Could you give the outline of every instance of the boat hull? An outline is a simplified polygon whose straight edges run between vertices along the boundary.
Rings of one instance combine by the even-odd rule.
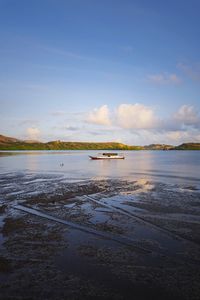
[[[88,156],[93,160],[104,160],[119,159],[124,159],[125,157],[124,156],[112,157],[100,157]]]

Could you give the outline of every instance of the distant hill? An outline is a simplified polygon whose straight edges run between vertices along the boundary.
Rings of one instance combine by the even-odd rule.
[[[200,150],[200,143],[185,143],[178,146],[167,145],[165,144],[153,144],[145,146],[130,146],[125,144],[114,142],[101,143],[87,142],[66,142],[58,140],[59,141],[52,141],[45,143],[37,141],[31,140],[21,140],[14,138],[0,135],[0,150]]]
[[[200,143],[184,143],[178,146],[174,147],[175,150],[200,150]]]
[[[72,142],[56,141],[52,141],[45,143],[40,142],[36,141],[26,140],[25,141],[8,137],[1,135],[0,138],[0,150],[139,150],[143,149],[143,147],[137,146],[130,146],[120,143],[111,142],[103,143],[78,142]]]
[[[42,143],[40,141],[36,140],[23,140],[23,142],[28,143]]]
[[[21,141],[15,138],[5,136],[1,135],[0,136],[0,145],[6,143],[4,144],[9,143],[14,143],[19,141]]]
[[[170,150],[174,148],[172,145],[160,144],[151,144],[143,147],[145,148],[143,149],[148,150]]]

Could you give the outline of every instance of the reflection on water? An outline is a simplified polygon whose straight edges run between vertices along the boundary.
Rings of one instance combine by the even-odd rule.
[[[154,180],[158,178],[161,180],[176,181],[180,182],[190,180],[198,181],[200,177],[200,151],[131,151],[123,152],[125,155],[125,160],[98,160],[94,161],[89,159],[89,155],[93,155],[97,154],[97,151],[25,151],[7,152],[5,151],[0,153],[0,172],[28,171],[37,172],[51,172],[62,173],[69,178],[108,178],[129,178],[133,179],[141,176],[150,179],[152,176]]]

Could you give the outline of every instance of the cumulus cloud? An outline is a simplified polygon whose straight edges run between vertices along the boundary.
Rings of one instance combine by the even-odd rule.
[[[171,142],[173,144],[178,144],[186,142],[200,142],[200,132],[198,130],[194,129],[188,129],[190,130],[180,131],[179,130],[166,132],[165,136],[166,140]]]
[[[179,78],[176,74],[172,74],[162,73],[160,74],[154,74],[150,75],[147,77],[148,81],[149,81],[155,84],[161,85],[166,84],[180,84],[182,82],[181,78]]]
[[[40,136],[40,130],[38,128],[34,127],[29,127],[31,128],[27,128],[27,131],[28,139],[35,140],[37,140]]]
[[[104,105],[99,108],[94,109],[93,111],[89,113],[87,120],[87,122],[99,125],[104,125],[108,126],[111,125],[111,121],[109,115],[109,110],[107,105]]]
[[[200,124],[200,117],[197,112],[193,106],[185,105],[184,105],[179,108],[179,109],[174,115],[174,119],[179,122],[180,122],[185,125],[190,125],[196,127],[198,127]]]
[[[134,140],[133,144],[141,144],[145,145],[154,143],[167,144],[178,145],[182,143],[189,142],[200,142],[200,134],[199,130],[195,129],[184,129],[186,130],[161,131],[149,130],[145,130],[147,131],[142,130],[138,132],[138,136],[134,135]]]
[[[142,129],[153,128],[157,126],[158,122],[158,120],[155,115],[153,109],[147,106],[141,104],[135,103],[137,104],[122,104],[117,108],[116,113],[117,123],[120,127],[130,129]]]
[[[167,132],[165,136],[166,136],[166,138],[172,141],[179,141],[187,136],[188,139],[188,132],[184,132],[177,130],[175,131],[171,131]]]
[[[106,125],[103,132],[101,131],[103,137],[110,136],[109,140],[113,138],[120,138],[130,144],[166,143],[179,144],[183,142],[191,141],[200,142],[200,116],[193,106],[184,104],[172,114],[163,118],[158,117],[154,108],[138,103],[134,103],[132,104],[121,104],[111,111],[106,105],[92,111],[89,115],[89,122],[98,125]],[[93,132],[89,131],[90,135],[94,135],[99,136],[97,126]],[[107,130],[111,130],[106,135]],[[133,140],[132,142],[128,142],[127,141]]]
[[[169,131],[184,130],[188,127],[195,128],[200,128],[200,116],[193,106],[189,105],[183,105],[172,115],[166,118],[161,119],[157,116],[154,108],[138,103],[132,104],[120,104],[114,111],[109,110],[108,106],[104,105],[97,109],[95,109],[88,114],[87,122],[98,125],[112,126],[116,128],[117,127],[122,129],[139,130],[139,129],[163,131]]]

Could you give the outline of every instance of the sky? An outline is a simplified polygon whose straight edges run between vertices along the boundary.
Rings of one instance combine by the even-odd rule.
[[[0,134],[18,138],[45,141],[57,140],[102,142],[113,141],[134,145],[142,145],[154,143],[163,143],[176,145],[186,142],[200,142],[200,0],[100,0],[0,0]]]

